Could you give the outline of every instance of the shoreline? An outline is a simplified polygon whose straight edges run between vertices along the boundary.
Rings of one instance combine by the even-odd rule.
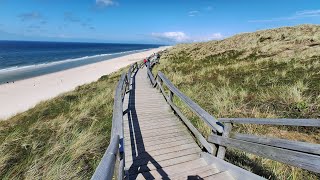
[[[140,61],[144,58],[162,50],[169,48],[171,46],[164,46],[162,47],[156,48],[141,52],[123,56],[99,62],[81,66],[56,72],[34,77],[0,85],[0,121],[5,120],[19,113],[34,107],[37,104],[42,101],[50,99],[59,95],[60,94],[70,91],[81,85],[96,81],[102,76],[112,73],[135,62]]]
[[[106,54],[102,54],[90,56],[87,56],[76,58],[67,59],[63,60],[37,64],[31,65],[19,66],[1,69],[0,70],[0,85],[14,82],[31,78],[44,75],[61,71],[78,67],[96,63],[116,58],[128,55],[142,52],[150,50],[155,48],[145,49],[128,51]]]

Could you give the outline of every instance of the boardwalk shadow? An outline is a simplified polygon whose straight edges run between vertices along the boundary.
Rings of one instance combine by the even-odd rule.
[[[128,121],[130,133],[130,137],[131,147],[127,147],[127,148],[131,148],[131,152],[132,160],[133,162],[128,171],[129,171],[129,179],[136,179],[138,175],[138,173],[141,173],[144,178],[147,179],[154,179],[153,175],[149,172],[152,169],[148,168],[152,165],[156,168],[159,175],[163,177],[167,177],[168,176],[166,172],[165,171],[160,168],[162,168],[160,164],[147,152],[144,143],[143,136],[141,132],[139,121],[136,110],[135,98],[136,98],[135,94],[136,84],[136,78],[137,70],[133,75],[132,77],[131,88],[129,92],[129,97],[127,113],[128,117]]]

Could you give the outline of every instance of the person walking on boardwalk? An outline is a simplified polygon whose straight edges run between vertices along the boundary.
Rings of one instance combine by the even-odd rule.
[[[144,58],[144,63],[147,68],[147,62],[149,62],[145,59]]]

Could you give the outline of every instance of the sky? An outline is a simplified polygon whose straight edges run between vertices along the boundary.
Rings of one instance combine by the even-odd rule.
[[[172,44],[188,42],[196,42],[223,39],[239,33],[248,32],[253,32],[258,30],[303,24],[320,24],[320,0],[0,0],[0,40],[22,40],[45,41],[58,41],[127,43]]]

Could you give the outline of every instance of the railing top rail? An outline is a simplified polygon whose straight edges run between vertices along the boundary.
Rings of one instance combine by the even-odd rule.
[[[303,126],[320,127],[320,119],[292,119],[282,118],[278,119],[274,118],[219,118],[219,121],[222,122],[228,123],[251,124],[259,124],[278,125],[297,126]]]
[[[121,131],[122,127],[122,120],[121,120],[123,116],[122,97],[122,91],[124,83],[125,83],[126,73],[123,73],[117,85],[115,92],[114,103],[113,110],[112,127],[112,132],[111,137],[113,137],[115,135],[123,136],[122,135]]]
[[[95,171],[95,172],[91,178],[91,180],[107,180],[112,179],[115,165],[117,151],[119,147],[119,136],[117,135],[112,138],[111,139],[110,143],[98,166]]]
[[[133,63],[130,67],[127,73],[123,73],[120,78],[116,87],[115,92],[113,109],[112,126],[110,143],[104,155],[94,173],[91,179],[94,180],[99,179],[107,180],[113,177],[116,159],[118,152],[123,151],[123,143],[122,145],[123,140],[121,140],[123,137],[123,100],[123,90],[130,84],[125,82],[130,82],[131,75],[138,67],[137,63]]]
[[[197,104],[184,94],[172,84],[162,72],[158,72],[158,76],[169,89],[185,103],[189,106],[188,107],[202,119],[204,120],[206,124],[210,126],[213,130],[215,130],[220,133],[224,132],[223,131],[223,125],[215,118],[203,109]]]

